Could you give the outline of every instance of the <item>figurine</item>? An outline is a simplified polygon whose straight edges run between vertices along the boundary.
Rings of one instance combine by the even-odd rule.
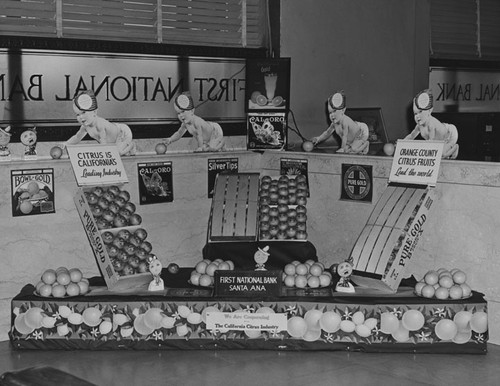
[[[11,135],[10,130],[11,130],[10,126],[8,126],[4,129],[0,128],[0,160],[5,160],[10,159],[10,155],[11,155],[8,145],[10,143]]]
[[[416,125],[413,131],[404,138],[414,140],[420,134],[426,140],[436,140],[445,142],[443,149],[442,158],[451,159],[456,159],[459,151],[458,138],[458,132],[455,125],[441,122],[436,118],[432,116],[433,106],[433,96],[430,89],[426,89],[417,94],[413,101],[413,112]]]
[[[161,276],[162,269],[162,265],[161,261],[154,254],[152,257],[148,258],[149,268],[150,273],[153,275],[153,279],[150,283],[148,287],[148,291],[159,291],[164,290],[164,282]]]
[[[87,90],[78,94],[73,101],[73,109],[76,115],[78,121],[81,125],[77,133],[65,142],[62,146],[64,148],[68,145],[78,144],[81,141],[88,135],[99,143],[104,144],[116,144],[120,155],[136,155],[136,145],[133,140],[132,131],[128,125],[121,123],[114,123],[98,116],[98,108],[96,96],[92,90]]]
[[[25,145],[24,159],[36,159],[37,157],[36,147],[37,143],[37,138],[36,127],[31,128],[33,129],[29,129],[21,133],[20,140],[23,145]]]
[[[222,128],[218,123],[205,121],[204,119],[196,115],[193,100],[189,93],[182,93],[175,98],[174,105],[175,110],[181,123],[180,127],[171,137],[166,139],[165,143],[167,146],[181,138],[187,131],[195,138],[198,146],[195,151],[200,153],[205,151],[212,152],[221,151],[225,150],[225,143]]]
[[[335,270],[337,274],[338,274],[340,278],[336,285],[335,289],[337,292],[354,293],[355,289],[351,282],[350,278],[353,271],[352,258],[347,260],[337,265]]]
[[[369,149],[369,129],[366,123],[361,122],[357,122],[345,115],[346,105],[346,98],[343,91],[339,91],[328,98],[328,110],[331,123],[329,127],[319,136],[311,138],[311,142],[315,145],[324,141],[335,132],[341,139],[341,145],[337,152],[340,153],[363,154],[367,154]]]
[[[266,271],[265,264],[267,262],[270,255],[269,250],[269,246],[265,246],[264,248],[258,248],[254,255],[254,259],[257,264],[256,265],[256,271]]]

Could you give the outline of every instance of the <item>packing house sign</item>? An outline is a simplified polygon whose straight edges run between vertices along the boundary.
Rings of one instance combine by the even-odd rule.
[[[430,72],[429,83],[431,89],[434,97],[434,112],[500,112],[500,71],[474,70],[464,70],[440,68],[431,68]]]
[[[96,92],[101,115],[111,120],[120,120],[130,122],[148,122],[177,120],[173,101],[176,95],[183,91],[190,91],[194,99],[198,115],[221,121],[244,120],[245,76],[245,59],[207,58],[147,55],[63,52],[53,52],[34,50],[22,50],[16,54],[0,48],[0,122],[76,122],[72,108],[72,99],[77,93],[86,89],[92,89]]]

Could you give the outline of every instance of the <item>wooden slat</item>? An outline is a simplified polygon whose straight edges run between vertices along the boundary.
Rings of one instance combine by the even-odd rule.
[[[391,196],[395,189],[395,187],[389,185],[384,191],[381,197],[380,197],[370,215],[369,219],[367,220],[367,224],[374,224],[384,207],[387,202]]]
[[[241,200],[237,201],[236,208],[235,218],[234,231],[234,236],[246,236],[247,230],[247,203]]]
[[[210,233],[209,238],[222,236],[223,222],[223,212],[224,208],[223,205],[213,205],[212,208],[211,214],[210,229]]]
[[[363,249],[362,255],[360,259],[362,261],[366,261],[366,265],[364,269],[369,272],[373,272],[378,262],[380,255],[374,255],[373,252],[374,247],[381,233],[383,228],[382,226],[374,225],[368,237]]]
[[[390,227],[394,227],[396,223],[404,211],[408,206],[408,202],[409,202],[414,192],[412,188],[407,188],[396,203],[392,212],[389,216],[384,226]]]
[[[255,201],[250,201],[248,202],[247,211],[247,216],[246,229],[245,234],[250,238],[255,239],[257,236],[257,221],[258,203]]]
[[[234,227],[236,211],[237,201],[235,200],[226,200],[224,205],[223,220],[223,227],[222,236],[231,237],[235,235],[234,231]]]
[[[214,192],[213,201],[224,201],[224,200],[226,193],[227,178],[226,175],[222,174],[218,174],[216,178],[214,189]]]
[[[353,261],[354,268],[358,270],[363,270],[365,266],[366,268],[367,262],[362,260],[361,259],[364,247],[370,233],[373,227],[372,225],[366,225],[363,229],[354,246],[350,256],[352,257]]]
[[[412,196],[408,204],[395,225],[396,228],[401,229],[405,229],[409,221],[412,214],[417,209],[417,206],[423,197],[426,193],[426,189],[419,189],[415,188],[412,192]]]
[[[405,190],[405,188],[401,187],[396,187],[389,199],[384,206],[382,210],[377,218],[375,222],[375,224],[380,225],[384,225],[387,219],[390,215],[394,209],[395,205],[403,194]]]
[[[377,267],[382,266],[385,259],[384,250],[388,244],[388,240],[393,228],[383,227],[375,244],[373,248],[372,255],[376,257],[376,264],[372,265],[367,268],[368,271],[372,272],[381,273],[377,271]]]

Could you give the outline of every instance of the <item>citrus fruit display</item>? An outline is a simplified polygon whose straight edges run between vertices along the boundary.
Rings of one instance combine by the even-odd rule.
[[[306,206],[309,193],[307,178],[305,175],[290,176],[286,175],[282,175],[277,178],[266,176],[261,177],[259,191],[259,238],[262,240],[306,240],[308,236],[307,233],[307,210]]]
[[[139,226],[142,222],[142,218],[136,211],[136,205],[130,201],[130,193],[126,190],[114,185],[107,187],[97,186],[89,189],[85,191],[85,196],[90,207],[92,214],[96,221],[99,230],[124,227],[129,226]]]
[[[102,231],[101,236],[105,245],[106,250],[109,256],[114,269],[120,276],[126,276],[148,272],[148,258],[152,256],[152,245],[147,239],[148,233],[143,227],[135,228],[131,228],[113,229],[109,229]]]
[[[189,281],[192,285],[205,287],[214,286],[214,275],[217,270],[234,270],[235,267],[233,262],[230,260],[217,259],[213,260],[205,259],[196,264],[193,271],[191,273]]]
[[[42,273],[39,281],[35,287],[35,294],[44,297],[52,297],[56,298],[71,297],[86,294],[89,290],[89,283],[88,279],[84,278],[80,269],[74,268],[69,269],[62,266],[55,269],[47,269]]]
[[[457,300],[470,297],[472,293],[470,286],[466,283],[467,277],[463,271],[457,268],[449,270],[442,268],[435,270],[429,270],[420,281],[415,284],[414,290],[417,296],[442,300]]]
[[[288,288],[322,288],[330,286],[332,283],[332,275],[324,266],[321,262],[316,262],[312,260],[308,260],[303,263],[296,261],[289,263],[284,266],[282,279],[284,286]]]

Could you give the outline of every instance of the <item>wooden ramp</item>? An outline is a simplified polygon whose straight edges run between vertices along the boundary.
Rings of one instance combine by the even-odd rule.
[[[209,222],[208,235],[208,242],[214,242],[221,241],[225,242],[230,241],[255,241],[257,238],[257,219],[258,207],[259,173],[239,173],[237,174],[219,174],[216,179]]]

